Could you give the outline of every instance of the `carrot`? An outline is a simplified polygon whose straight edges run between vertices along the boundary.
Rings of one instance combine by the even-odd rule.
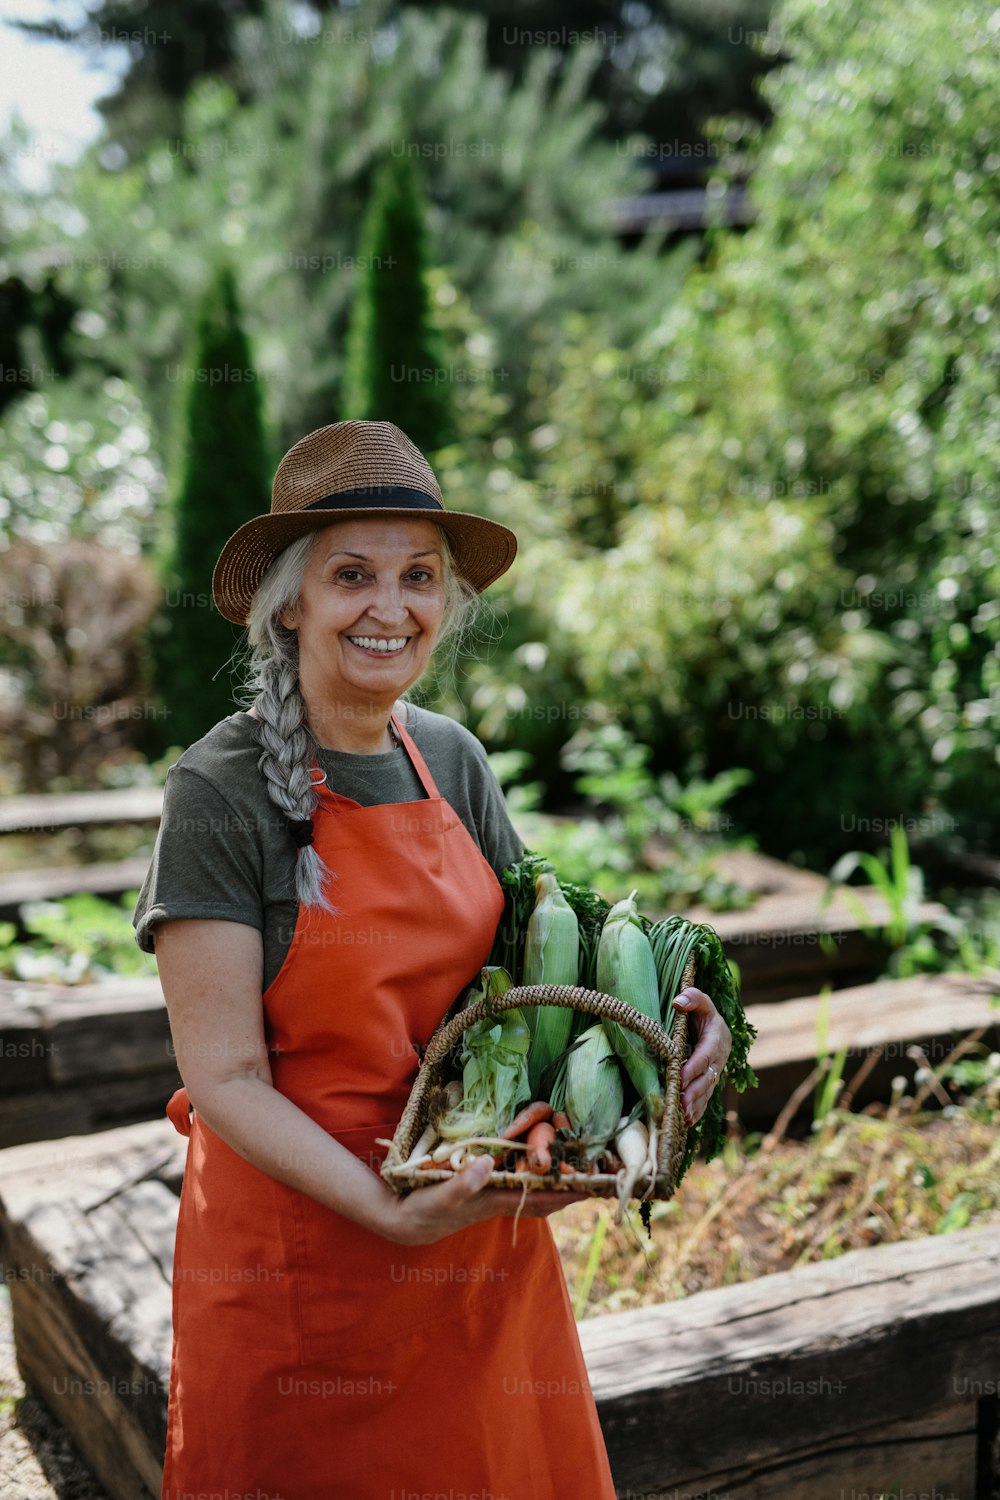
[[[575,1175],[577,1169],[570,1163],[564,1160],[559,1162],[559,1171],[561,1175],[568,1176]]]
[[[569,1131],[571,1128],[571,1123],[568,1114],[562,1110],[556,1110],[552,1116],[552,1124],[556,1131],[563,1130]]]
[[[542,1174],[548,1173],[552,1167],[552,1159],[551,1148],[556,1138],[556,1133],[551,1121],[541,1121],[529,1129],[527,1137],[528,1150],[527,1159],[530,1167],[536,1172]]]
[[[501,1133],[502,1139],[513,1139],[522,1134],[536,1124],[550,1119],[552,1115],[552,1109],[550,1103],[543,1101],[533,1101],[522,1108],[510,1123]]]
[[[528,1174],[531,1170],[526,1156],[520,1156],[517,1161],[515,1171],[518,1175]]]

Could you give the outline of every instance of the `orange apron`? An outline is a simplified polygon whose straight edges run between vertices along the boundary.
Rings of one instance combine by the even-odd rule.
[[[558,1254],[546,1220],[521,1219],[514,1245],[512,1219],[493,1217],[426,1247],[398,1246],[252,1166],[210,1130],[180,1089],[166,1106],[169,1118],[190,1140],[177,1229],[173,1295],[174,1331],[162,1500],[188,1500],[199,1493],[264,1500],[404,1500],[417,1494],[465,1500],[614,1500],[615,1490]],[[487,959],[504,903],[499,882],[452,807],[440,796],[417,746],[394,717],[393,723],[419,775],[427,800],[364,807],[323,787],[314,817],[315,845],[332,871],[338,916],[302,907],[283,967],[262,997],[273,1085],[376,1171],[412,1086],[422,1048],[445,1012]]]

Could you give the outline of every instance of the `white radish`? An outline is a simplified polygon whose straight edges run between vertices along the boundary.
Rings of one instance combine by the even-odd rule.
[[[416,1143],[409,1157],[403,1164],[403,1168],[412,1168],[416,1166],[431,1153],[438,1138],[438,1134],[434,1124],[429,1124]]]
[[[520,1151],[527,1151],[528,1147],[526,1142],[512,1141],[500,1138],[473,1136],[457,1141],[444,1140],[433,1150],[433,1160],[437,1163],[447,1162],[457,1152],[471,1147],[484,1148],[501,1148],[505,1152],[509,1150]]]
[[[650,1126],[649,1133],[648,1158],[646,1170],[649,1178],[649,1186],[643,1195],[644,1199],[648,1199],[652,1196],[658,1171],[659,1132],[655,1123]]]
[[[617,1174],[618,1204],[615,1221],[619,1225],[623,1220],[626,1205],[632,1195],[637,1180],[647,1167],[649,1152],[649,1134],[644,1124],[639,1120],[630,1123],[626,1117],[621,1120],[615,1138],[615,1147],[623,1163],[622,1170]]]

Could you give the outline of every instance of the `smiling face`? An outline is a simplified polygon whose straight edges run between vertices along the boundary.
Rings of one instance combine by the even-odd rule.
[[[431,521],[375,517],[340,521],[318,532],[305,570],[298,605],[280,612],[281,622],[299,633],[299,681],[311,714],[384,715],[426,669],[446,609],[443,549],[447,544],[439,528]]]

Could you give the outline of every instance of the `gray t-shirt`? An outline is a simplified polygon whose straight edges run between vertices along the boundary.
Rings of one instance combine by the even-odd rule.
[[[263,933],[265,990],[277,974],[289,947],[299,911],[294,884],[297,853],[285,817],[268,798],[258,763],[261,751],[253,718],[237,711],[186,750],[168,772],[159,834],[133,917],[137,943],[144,951],[154,952],[154,924],[169,918],[226,919],[252,925]],[[425,760],[441,796],[451,805],[497,875],[524,852],[482,745],[467,729],[445,716],[407,702],[404,723]],[[331,789],[365,806],[424,800],[425,792],[404,746],[369,756],[320,748],[318,758]]]

